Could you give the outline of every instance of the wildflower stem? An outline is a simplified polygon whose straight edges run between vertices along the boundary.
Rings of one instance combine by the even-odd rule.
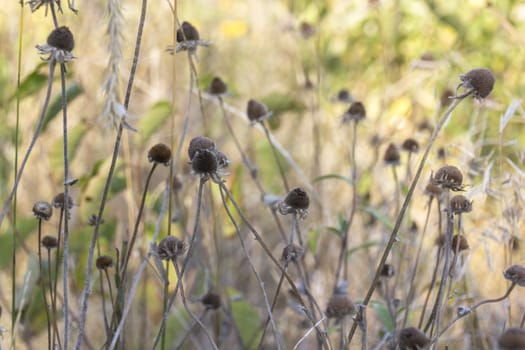
[[[43,300],[46,313],[47,327],[48,349],[52,349],[51,344],[51,327],[49,307],[47,302],[45,285],[42,260],[41,243],[42,237],[41,233],[42,229],[42,219],[38,219],[38,250],[39,272],[39,279],[41,284]]]
[[[270,133],[264,121],[263,121],[259,124],[262,126],[263,130],[272,150],[272,153],[274,157],[276,163],[278,167],[279,172],[283,182],[286,193],[287,192],[291,191],[290,190],[285,174],[284,170],[281,163],[279,159],[278,153],[273,143],[271,138]]]
[[[51,343],[54,347],[55,342],[55,338],[58,343],[58,348],[62,350],[62,347],[58,329],[57,319],[56,296],[56,291],[53,290],[53,282],[51,270],[52,270],[51,259],[51,252],[50,248],[47,248],[48,270],[48,278],[50,294],[51,308],[51,317],[53,321],[53,331]],[[58,250],[58,244],[57,247]]]

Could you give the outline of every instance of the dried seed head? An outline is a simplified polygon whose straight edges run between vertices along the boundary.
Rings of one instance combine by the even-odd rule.
[[[218,169],[226,169],[229,165],[231,162],[226,155],[222,152],[218,150],[215,150],[215,154],[217,161],[217,165]]]
[[[268,118],[271,114],[269,111],[267,106],[263,103],[253,99],[248,100],[247,109],[247,115],[250,121],[253,122],[262,122],[263,120]]]
[[[460,252],[469,249],[469,245],[467,239],[462,235],[454,235],[452,238],[452,243],[451,247],[452,251],[456,252]]]
[[[353,99],[351,95],[347,89],[342,89],[338,91],[337,96],[337,101],[346,103],[350,103],[354,100]]]
[[[395,269],[393,265],[389,264],[384,264],[380,274],[380,276],[388,278],[393,277],[395,274]]]
[[[467,89],[472,91],[474,97],[480,99],[487,97],[491,92],[493,88],[495,82],[495,78],[493,73],[489,69],[483,68],[478,68],[470,71],[463,75],[460,75],[460,79],[462,82],[458,87],[462,86]]]
[[[454,96],[454,92],[450,89],[446,88],[441,94],[440,99],[440,103],[442,107],[444,107],[450,105],[452,100],[451,98]]]
[[[512,235],[509,240],[509,245],[510,249],[514,252],[516,252],[520,250],[520,240],[516,235]]]
[[[403,150],[412,153],[417,153],[419,150],[419,143],[415,140],[411,138],[408,138],[403,142],[402,147]]]
[[[210,84],[209,88],[209,92],[210,94],[218,96],[223,95],[227,92],[227,86],[223,81],[222,79],[218,77],[214,77]]]
[[[215,151],[212,151],[207,149],[203,149],[196,152],[191,162],[192,170],[197,174],[208,174],[215,173],[218,168],[218,163]]]
[[[517,328],[509,328],[502,334],[498,340],[498,344],[501,350],[519,350],[525,349],[525,329],[515,327]]]
[[[391,143],[390,143],[386,150],[383,158],[385,163],[389,165],[395,166],[400,164],[400,154],[398,149],[395,144]]]
[[[329,318],[341,319],[347,316],[353,315],[355,312],[355,308],[354,304],[348,295],[349,294],[334,294],[330,299],[327,306],[326,312],[326,316]]]
[[[302,22],[300,25],[300,30],[301,36],[305,39],[307,39],[315,35],[316,31],[316,30],[315,26],[310,23],[306,22]]]
[[[438,148],[437,153],[437,157],[440,159],[445,159],[446,155],[446,152],[444,148],[443,147],[439,147],[441,148]]]
[[[172,260],[184,254],[186,250],[187,246],[185,242],[174,236],[170,235],[160,241],[157,248],[157,252],[159,256],[163,260]]]
[[[364,105],[360,102],[353,102],[347,111],[344,113],[343,118],[343,123],[346,123],[352,121],[358,122],[366,118],[366,111]]]
[[[47,39],[47,44],[58,49],[63,50],[70,52],[73,50],[75,44],[73,35],[69,29],[69,28],[65,26],[61,26],[53,30],[49,35]]]
[[[189,159],[192,160],[195,154],[198,150],[203,150],[205,149],[210,150],[214,150],[216,146],[215,145],[214,141],[207,137],[203,136],[197,136],[192,139],[189,144],[188,151]]]
[[[453,166],[445,166],[438,169],[434,175],[432,179],[433,183],[442,187],[443,188],[450,189],[454,191],[462,190],[462,186],[463,178],[461,171],[457,167]]]
[[[503,274],[506,279],[521,286],[525,286],[525,267],[524,267],[520,265],[512,265],[506,269]]]
[[[310,201],[308,195],[304,189],[298,187],[291,190],[284,199],[284,203],[293,209],[298,210],[303,210],[308,209]]]
[[[48,249],[56,248],[58,245],[58,240],[56,237],[50,236],[44,236],[41,241],[42,246],[43,246]]]
[[[64,193],[58,193],[53,199],[51,204],[56,208],[65,209],[65,202],[66,202],[65,198]],[[68,198],[67,203],[68,209],[71,209],[73,206],[73,201],[71,197],[71,196],[68,195]]]
[[[304,249],[300,246],[296,244],[292,243],[290,243],[283,249],[282,256],[282,260],[286,262],[295,262],[301,259],[304,254]]]
[[[96,214],[92,214],[88,219],[88,225],[92,226],[96,226],[98,221],[100,221],[100,224],[102,224],[104,223],[104,219],[102,218],[99,220]]]
[[[400,350],[414,350],[423,349],[430,343],[430,339],[421,331],[413,327],[409,327],[402,329],[399,333],[399,339],[398,339]]]
[[[181,26],[182,27],[178,29],[176,33],[176,39],[178,43],[185,41],[196,41],[200,39],[199,33],[197,29],[190,23],[186,21],[184,21]]]
[[[96,261],[96,265],[97,269],[101,270],[105,270],[113,266],[113,258],[109,256],[99,256]]]
[[[201,299],[201,303],[208,309],[214,309],[212,310],[219,309],[221,306],[221,298],[220,294],[217,293],[212,291],[208,291]]]
[[[172,155],[171,149],[167,145],[160,143],[159,143],[150,148],[149,152],[148,153],[148,158],[149,162],[155,162],[153,163],[163,164],[166,166],[168,166],[170,162]]]
[[[452,213],[456,214],[467,213],[472,211],[472,201],[469,201],[465,196],[461,195],[456,195],[450,199],[450,205]]]
[[[48,220],[51,218],[53,210],[51,204],[48,203],[43,201],[39,201],[34,204],[33,209],[32,209],[35,216],[38,220]]]

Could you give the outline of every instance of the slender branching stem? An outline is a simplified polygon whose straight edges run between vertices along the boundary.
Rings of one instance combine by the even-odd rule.
[[[42,229],[42,219],[38,219],[38,250],[39,272],[39,278],[42,289],[42,293],[45,310],[46,311],[47,329],[48,349],[52,349],[51,342],[52,339],[51,334],[51,326],[49,306],[47,302],[45,283],[43,270],[41,242],[42,237],[41,233]]]
[[[272,139],[270,133],[266,125],[263,120],[260,124],[263,129],[263,130],[272,150],[272,153],[274,157],[276,163],[286,192],[289,192],[290,190],[285,174],[284,169],[279,159],[278,153],[272,141]]]
[[[106,338],[109,339],[110,335],[110,327],[108,321],[108,317],[106,309],[106,304],[104,286],[104,279],[102,270],[99,270],[100,289],[101,289],[102,306],[104,323],[106,334]]]
[[[47,247],[48,270],[48,279],[50,295],[51,307],[51,316],[53,323],[53,331],[51,343],[54,347],[55,341],[58,341],[58,348],[62,350],[62,346],[59,334],[58,328],[57,317],[56,296],[54,295],[52,273],[51,274],[52,269],[51,260],[51,249]]]

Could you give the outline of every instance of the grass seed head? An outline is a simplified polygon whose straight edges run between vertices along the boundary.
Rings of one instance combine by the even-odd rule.
[[[41,201],[39,201],[34,204],[33,209],[32,209],[35,216],[38,220],[44,220],[48,221],[51,217],[53,212],[51,204],[47,202]]]
[[[148,152],[148,158],[149,162],[152,162],[165,165],[166,166],[168,166],[170,162],[172,155],[171,149],[167,145],[160,143],[159,143],[150,148]]]

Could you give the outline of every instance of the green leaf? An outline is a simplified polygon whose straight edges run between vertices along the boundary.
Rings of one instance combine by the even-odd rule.
[[[27,76],[23,79],[19,86],[17,90],[8,100],[12,100],[18,96],[21,99],[39,92],[42,88],[46,86],[48,79],[48,75],[40,72],[42,67],[47,65],[46,63],[42,62]]]
[[[4,229],[0,235],[0,269],[6,268],[10,265],[12,257],[13,237],[13,232],[12,227],[8,229]],[[36,230],[37,225],[38,221],[33,217],[26,217],[28,218],[18,219],[16,228],[18,233],[17,240],[17,245],[16,249],[18,250],[23,242],[28,238],[30,234]],[[5,224],[4,227],[8,227]]]
[[[380,244],[382,242],[375,240],[369,240],[359,245],[348,249],[347,256],[348,257],[349,257],[356,252],[362,249],[366,249]]]
[[[60,91],[53,99],[49,106],[43,121],[42,131],[45,131],[48,125],[53,119],[57,117],[62,109],[62,96]],[[66,100],[68,105],[75,99],[79,96],[84,92],[82,87],[78,83],[74,82],[66,88]]]
[[[394,321],[385,303],[383,302],[374,301],[370,303],[375,312],[378,318],[386,329],[389,331],[387,332],[392,332],[394,328]]]
[[[231,301],[232,315],[240,334],[242,340],[245,345],[249,343],[254,337],[258,336],[261,320],[255,308],[239,295],[237,291],[233,290],[229,290]]]
[[[362,206],[358,208],[369,213],[384,224],[390,231],[394,228],[394,224],[390,218],[376,209],[372,207],[366,206]]]
[[[352,184],[352,180],[348,177],[338,174],[325,174],[327,175],[323,175],[315,177],[312,181],[314,183],[329,179],[334,179],[341,180],[351,185]]]
[[[139,124],[137,128],[138,132],[136,136],[136,141],[142,145],[144,145],[148,142],[150,138],[157,130],[161,129],[167,118],[171,115],[172,111],[172,106],[170,102],[166,101],[159,101],[151,107],[149,111],[140,119]]]

